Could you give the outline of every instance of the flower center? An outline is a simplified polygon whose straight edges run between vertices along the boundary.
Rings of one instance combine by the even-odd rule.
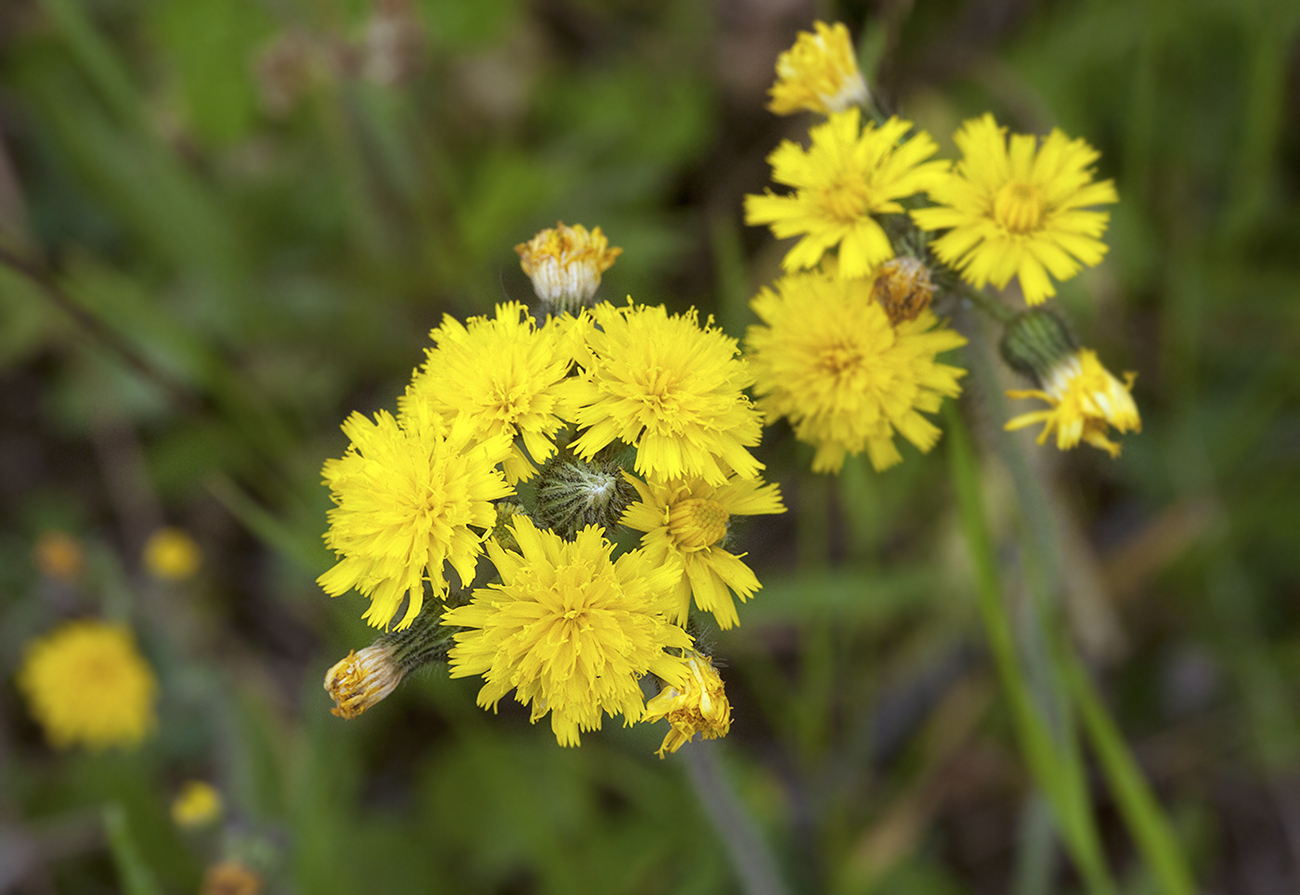
[[[821,350],[819,358],[819,367],[830,377],[838,379],[856,370],[861,366],[862,360],[861,352],[854,346],[840,343],[829,345]]]
[[[701,498],[692,498],[673,504],[669,514],[669,530],[679,548],[685,552],[696,552],[719,542],[726,534],[729,515],[718,502]]]
[[[842,179],[831,186],[821,191],[822,205],[828,215],[839,223],[852,223],[860,220],[867,215],[871,206],[871,198],[870,189],[861,176],[854,177],[850,176]]]
[[[1011,181],[1004,185],[999,192],[994,202],[994,217],[997,223],[1010,232],[1016,234],[1028,233],[1040,229],[1045,209],[1041,191],[1033,184],[1022,181]]]

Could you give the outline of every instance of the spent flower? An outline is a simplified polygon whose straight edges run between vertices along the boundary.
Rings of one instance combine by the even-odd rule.
[[[611,267],[622,249],[610,246],[607,238],[598,226],[589,231],[582,225],[567,226],[559,221],[556,227],[543,230],[527,242],[516,245],[515,250],[520,256],[522,269],[532,282],[536,296],[555,310],[575,312],[582,307],[591,305],[601,281],[602,274]]]
[[[699,733],[706,739],[714,739],[725,736],[729,731],[731,720],[731,709],[721,678],[710,657],[690,650],[686,655],[686,663],[690,672],[683,684],[665,684],[662,690],[647,703],[643,722],[653,722],[667,717],[671,727],[657,753],[663,759],[666,752],[675,752]]]

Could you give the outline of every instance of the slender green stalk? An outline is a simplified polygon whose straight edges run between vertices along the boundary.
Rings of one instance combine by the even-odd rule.
[[[1052,807],[1066,845],[1092,893],[1114,893],[1118,892],[1105,861],[1095,821],[1084,792],[1081,799],[1077,749],[1062,749],[1040,711],[1035,705],[1016,650],[1011,622],[1003,602],[991,536],[987,527],[976,464],[965,427],[952,404],[945,406],[950,469],[957,494],[962,524],[975,569],[976,594],[994,662],[1011,707],[1013,719],[1030,771]]]
[[[951,291],[956,293],[969,300],[981,311],[1004,325],[1016,316],[1016,312],[988,293],[981,289],[976,289],[959,282],[949,287]]]

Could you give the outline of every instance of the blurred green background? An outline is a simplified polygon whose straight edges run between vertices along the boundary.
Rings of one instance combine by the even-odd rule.
[[[567,751],[509,701],[495,717],[474,707],[475,684],[427,671],[357,721],[332,718],[319,681],[328,665],[370,640],[356,595],[328,600],[313,581],[331,562],[320,540],[329,503],[319,466],[346,446],[338,425],[351,410],[390,409],[443,314],[485,314],[495,301],[532,297],[511,247],[558,220],[601,227],[623,251],[601,294],[708,311],[741,337],[750,294],[775,275],[780,252],[764,230],[740,226],[741,196],[767,186],[766,153],[809,125],[763,111],[775,59],[814,18],[845,21],[861,41],[876,93],[950,145],[957,124],[987,109],[1019,131],[1063,129],[1096,145],[1119,190],[1105,263],[1062,287],[1060,302],[1112,370],[1135,370],[1144,432],[1127,438],[1120,461],[1085,448],[1068,455],[1001,438],[997,393],[972,387],[960,407],[977,443],[1000,556],[1013,574],[1030,528],[1008,508],[1017,475],[1037,477],[1059,521],[1064,615],[1207,893],[1300,892],[1300,201],[1300,6],[1292,0],[1144,0],[816,3],[799,0],[6,0],[0,7],[0,843],[0,892],[198,892],[205,865],[232,853],[259,870],[270,892],[714,893],[743,890],[682,755],[653,758],[662,730],[610,726]],[[774,856],[789,892],[1020,893],[1081,890],[1025,769],[985,649],[944,457],[949,443],[878,476],[859,458],[837,480],[808,473],[808,454],[778,427],[761,450],[792,511],[740,532],[765,588],[715,644],[735,713],[731,734],[707,755]],[[158,734],[137,751],[95,754],[49,750],[11,682],[25,643],[71,615],[130,616],[163,684]],[[181,583],[151,580],[138,558],[147,536],[164,523],[186,528],[204,551],[200,575]],[[175,829],[167,811],[181,780],[210,778],[227,798],[225,829],[198,836]],[[1109,860],[1125,893],[1157,891],[1099,785],[1094,794]],[[57,529],[80,539],[88,564],[75,582],[42,576],[32,558],[38,536]],[[125,833],[110,849],[99,807],[120,805]]]

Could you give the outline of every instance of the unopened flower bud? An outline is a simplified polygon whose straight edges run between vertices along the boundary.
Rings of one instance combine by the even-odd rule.
[[[1044,384],[1052,371],[1077,351],[1078,347],[1066,323],[1053,312],[1043,309],[1032,309],[1018,314],[1006,325],[1000,345],[1002,357],[1011,368],[1040,384]]]
[[[551,460],[539,473],[536,493],[537,505],[535,513],[536,521],[566,539],[572,538],[579,530],[594,524],[610,530],[615,526],[635,496],[634,488],[625,480],[618,463],[586,462],[573,458]]]
[[[378,643],[359,651],[351,651],[348,656],[330,668],[325,677],[324,686],[337,705],[330,713],[346,719],[354,719],[390,694],[402,680],[404,673],[393,660],[393,653],[388,644]]]

